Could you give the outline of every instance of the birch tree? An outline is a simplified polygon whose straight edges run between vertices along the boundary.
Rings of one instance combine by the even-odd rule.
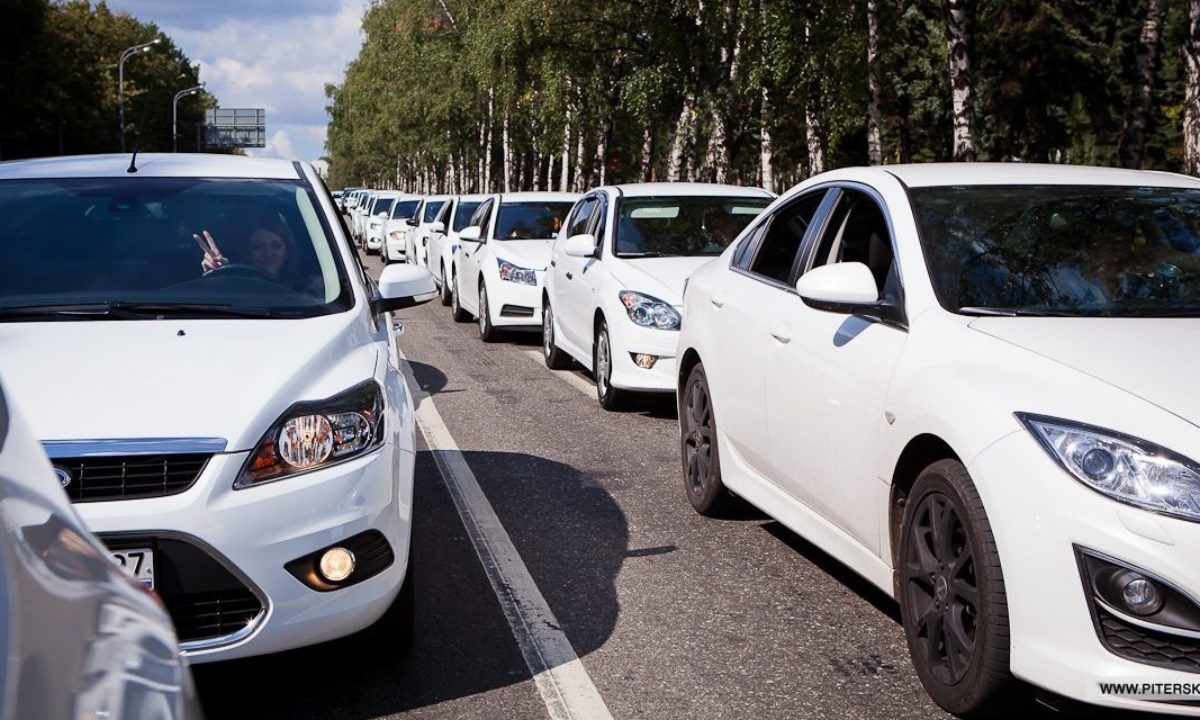
[[[1200,175],[1200,0],[1188,0],[1187,6],[1188,16],[1184,53],[1186,73],[1183,130],[1185,165],[1186,172],[1192,175]]]
[[[867,62],[868,100],[867,129],[868,162],[872,165],[883,164],[880,124],[881,115],[880,106],[881,84],[879,62],[879,23],[878,0],[867,0],[866,5],[867,25],[868,29]]]
[[[957,161],[974,161],[975,155],[974,114],[973,110],[974,90],[971,59],[973,54],[975,7],[975,0],[946,0],[946,21],[949,62],[949,72],[953,109],[953,158]]]
[[[1128,168],[1139,168],[1142,163],[1146,140],[1146,132],[1158,62],[1166,0],[1148,0],[1140,34],[1136,66],[1137,73],[1130,96],[1119,153],[1121,164]]]

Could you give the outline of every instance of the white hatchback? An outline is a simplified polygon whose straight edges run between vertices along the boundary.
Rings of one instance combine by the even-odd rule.
[[[359,264],[330,196],[310,165],[278,160],[174,154],[90,156],[0,164],[0,245],[7,259],[0,267],[0,366],[81,516],[137,577],[162,597],[187,654],[196,662],[256,655],[325,641],[359,631],[383,618],[400,632],[411,622],[410,543],[414,462],[413,400],[399,368],[390,311],[433,298],[434,284],[426,271],[404,266],[388,267],[376,286]],[[395,647],[404,635],[377,640]]]
[[[721,254],[738,233],[770,203],[774,195],[761,189],[701,183],[642,183],[597,188],[577,202],[553,247],[542,300],[543,356],[551,369],[566,369],[573,357],[594,374],[599,403],[612,411],[624,405],[630,393],[674,393],[676,384],[675,347],[680,326],[683,289],[689,275]]]
[[[477,317],[480,336],[485,342],[497,341],[502,330],[516,329],[538,331],[541,327],[541,296],[552,245],[571,206],[579,196],[575,194],[547,192],[494,194],[483,201],[459,236],[454,263],[455,269],[452,296],[453,318],[461,323]]]
[[[1172,688],[1193,688],[1200,673],[1200,400],[1190,359],[1200,348],[1200,180],[1171,174],[1062,166],[960,164],[848,169],[813,177],[781,198],[716,261],[697,272],[687,286],[678,378],[682,459],[687,497],[700,513],[719,514],[733,492],[769,513],[897,599],[916,672],[934,701],[952,713],[998,712],[1032,685],[1084,702],[1126,709],[1198,715]]]

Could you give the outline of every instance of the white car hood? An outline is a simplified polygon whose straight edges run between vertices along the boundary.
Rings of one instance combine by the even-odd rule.
[[[969,324],[972,329],[1013,344],[1094,377],[1143,399],[1200,427],[1200,386],[1188,359],[1200,355],[1200,320],[1187,319],[1060,318],[979,318]]]
[[[251,449],[269,426],[295,401],[326,398],[374,376],[378,351],[350,312],[299,320],[128,320],[0,324],[0,360],[6,388],[22,406],[35,436],[41,440],[144,438],[225,438],[228,451]]]
[[[616,281],[622,285],[622,289],[641,293],[655,297],[678,308],[682,306],[682,296],[686,279],[700,268],[717,258],[710,256],[684,256],[676,257],[624,259],[614,258],[611,274]]]
[[[554,239],[544,240],[492,240],[495,257],[506,260],[521,267],[544,271],[548,266]]]

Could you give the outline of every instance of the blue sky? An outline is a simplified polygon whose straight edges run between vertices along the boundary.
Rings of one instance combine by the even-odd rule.
[[[346,65],[357,55],[361,45],[361,18],[368,0],[108,0],[113,11],[126,11],[143,21],[155,23],[172,38],[193,63],[201,63],[200,77],[223,107],[266,107],[268,144],[266,150],[251,153],[313,161],[323,155],[326,125],[324,86],[327,82],[341,83]]]

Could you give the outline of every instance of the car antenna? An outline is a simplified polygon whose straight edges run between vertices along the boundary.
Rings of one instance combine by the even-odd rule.
[[[126,172],[131,174],[135,173],[139,170],[136,166],[136,158],[138,151],[139,147],[139,143],[135,141],[132,153],[130,164]]]

